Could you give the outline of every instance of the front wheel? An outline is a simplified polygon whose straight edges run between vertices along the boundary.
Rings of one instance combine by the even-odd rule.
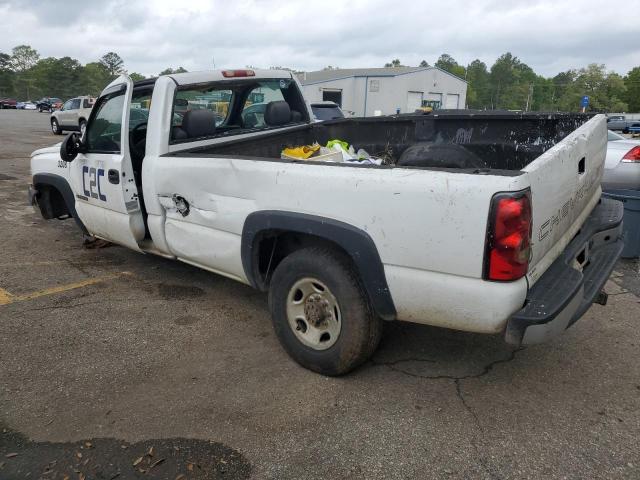
[[[275,332],[283,347],[293,359],[306,368],[325,375],[341,375],[349,372],[367,360],[377,348],[382,330],[382,321],[373,311],[349,258],[340,252],[325,248],[313,248],[300,249],[286,257],[274,271],[269,290],[269,303]]]
[[[53,134],[58,135],[62,134],[62,131],[59,125],[57,120],[55,118],[51,120],[51,129]]]

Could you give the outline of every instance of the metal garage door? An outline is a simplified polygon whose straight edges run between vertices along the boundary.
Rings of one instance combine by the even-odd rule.
[[[407,94],[407,113],[413,113],[422,106],[423,92],[408,91]]]
[[[459,107],[459,94],[447,94],[445,108],[448,109],[458,109]]]

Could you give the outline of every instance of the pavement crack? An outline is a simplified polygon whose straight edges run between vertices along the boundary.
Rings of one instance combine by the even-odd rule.
[[[399,364],[410,362],[421,363],[436,363],[436,360],[411,357],[391,361],[381,362],[374,359],[370,360],[373,365],[378,366],[383,366],[391,370],[414,378],[433,379],[447,379],[456,381],[474,378],[478,378],[486,375],[490,373],[496,365],[510,362],[514,360],[517,352],[524,350],[525,347],[519,347],[509,352],[511,353],[505,358],[495,360],[484,366],[480,373],[465,375],[448,375],[446,374],[432,375],[410,372],[398,367]]]

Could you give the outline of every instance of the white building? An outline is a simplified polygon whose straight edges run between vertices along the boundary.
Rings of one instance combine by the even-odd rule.
[[[298,73],[298,78],[302,85],[305,97],[311,103],[323,101],[333,101],[340,105],[342,109],[357,116],[372,116],[378,114],[412,113],[421,106],[423,100],[435,100],[440,102],[441,108],[452,109],[464,109],[466,104],[467,82],[462,79],[436,67],[399,67],[395,68],[337,69]]]

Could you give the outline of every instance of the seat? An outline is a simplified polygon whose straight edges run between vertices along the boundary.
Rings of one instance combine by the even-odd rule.
[[[264,119],[265,123],[270,126],[274,126],[283,125],[291,122],[292,114],[290,107],[286,101],[273,101],[268,103],[265,110]]]
[[[291,110],[291,121],[295,123],[303,121],[302,120],[302,115],[299,111],[293,110]]]
[[[210,110],[203,109],[203,110],[187,110],[183,116],[181,129],[186,133],[186,138],[195,138],[211,136],[216,133],[215,113]]]
[[[174,140],[182,140],[188,138],[187,133],[179,126],[173,126],[171,130],[171,138]]]

